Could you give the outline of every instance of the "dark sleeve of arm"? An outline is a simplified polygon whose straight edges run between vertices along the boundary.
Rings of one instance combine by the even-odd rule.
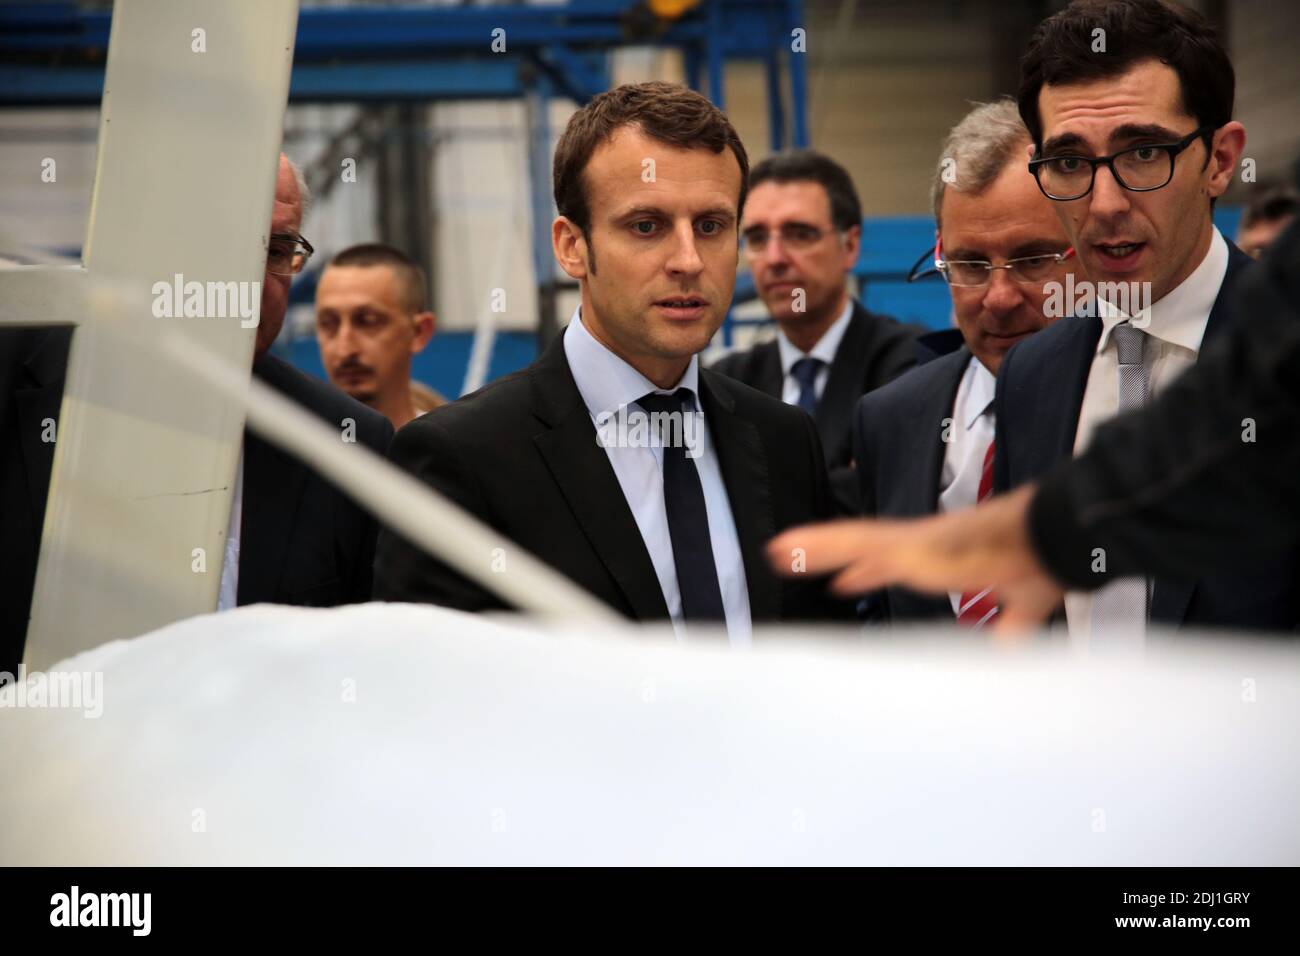
[[[850,464],[833,467],[829,470],[829,478],[830,488],[837,516],[855,516],[861,514],[861,504],[859,496],[859,481],[856,467],[851,462]]]
[[[430,603],[470,611],[503,608],[502,602],[440,561],[425,553],[423,549],[387,528],[382,528],[379,534],[374,565],[374,599],[395,602]],[[480,483],[476,482],[450,435],[436,422],[437,414],[433,413],[416,420],[399,431],[393,441],[389,453],[390,460],[481,520],[487,520],[487,508],[482,496]]]
[[[892,381],[917,365],[917,348],[915,342],[917,336],[925,330],[909,325],[898,327],[897,331],[879,351],[871,381],[872,388],[877,388]]]
[[[852,418],[852,448],[859,494],[860,514],[871,517],[876,515],[876,493],[874,477],[875,473],[873,457],[870,453],[867,438],[867,425],[868,413],[865,400],[860,398],[855,406]]]
[[[802,418],[811,452],[812,479],[814,487],[814,519],[819,520],[829,520],[840,515],[832,490],[826,467],[820,438],[813,420],[805,414]],[[808,619],[850,621],[854,619],[855,602],[836,597],[828,589],[829,575],[802,582],[805,593],[803,604],[807,611],[799,615]]]
[[[378,532],[378,522],[371,513],[362,509],[361,541],[351,589],[351,603],[364,603],[371,600],[373,591],[373,568]],[[386,456],[394,436],[394,430],[390,421],[384,418],[372,436],[364,443],[378,455]]]
[[[861,514],[868,517],[875,517],[877,513],[876,471],[875,458],[868,437],[871,433],[869,422],[869,404],[867,399],[863,398],[858,401],[853,414],[852,431],[853,454],[858,475]],[[888,620],[887,601],[887,592],[882,588],[863,595],[856,605],[856,615],[860,620],[870,623],[882,623]]]
[[[1270,257],[1241,279],[1238,324],[1227,338],[1208,347],[1199,362],[1144,411],[1117,419],[1099,430],[1087,453],[1047,477],[1030,506],[1029,527],[1032,543],[1049,571],[1066,586],[1086,589],[1099,585],[1104,577],[1090,573],[1093,548],[1105,548],[1108,572],[1198,576],[1240,566],[1295,542],[1300,521],[1300,316],[1295,305],[1300,299],[1300,233],[1293,225]]]

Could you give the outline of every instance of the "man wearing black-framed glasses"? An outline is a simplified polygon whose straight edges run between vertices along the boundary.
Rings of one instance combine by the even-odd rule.
[[[1038,26],[1023,62],[1018,108],[1033,139],[1026,168],[1057,212],[1095,291],[1096,314],[1065,319],[1009,352],[999,375],[995,408],[997,423],[994,486],[1000,492],[1043,477],[1063,460],[1086,451],[1097,426],[1117,415],[1140,407],[1195,364],[1203,346],[1222,336],[1238,322],[1232,291],[1252,261],[1219,233],[1212,220],[1213,202],[1230,186],[1244,147],[1245,129],[1233,119],[1234,70],[1211,25],[1197,13],[1161,0],[1079,0]],[[1229,575],[1193,581],[1109,576],[1103,548],[1092,562],[1105,587],[1066,594],[1063,613],[1073,642],[1086,646],[1141,646],[1148,623],[1291,630],[1300,622],[1300,562],[1295,554]],[[1091,49],[1097,35],[1106,37],[1106,53]],[[1244,440],[1238,432],[1223,437],[1224,442]]]

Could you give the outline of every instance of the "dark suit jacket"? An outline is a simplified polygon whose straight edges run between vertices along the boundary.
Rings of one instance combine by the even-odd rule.
[[[1044,565],[1063,583],[1086,590],[1096,583],[1089,554],[1095,546],[1105,546],[1109,567],[1124,572],[1196,577],[1295,549],[1300,541],[1300,499],[1295,490],[1300,469],[1300,421],[1300,223],[1293,223],[1237,284],[1239,323],[1204,352],[1197,363],[1142,411],[1101,425],[1085,454],[1061,466],[1043,482],[1028,511],[1031,540]],[[1243,441],[1243,425],[1248,419],[1256,441]]]
[[[0,329],[0,564],[0,669],[13,673],[21,659],[28,622],[53,455],[54,444],[43,441],[44,421],[59,419],[66,365],[73,330],[71,326]]]
[[[863,515],[893,518],[917,517],[937,512],[940,481],[946,445],[943,439],[945,418],[950,420],[956,393],[971,356],[956,330],[948,330],[918,339],[918,346],[939,347],[939,355],[859,399],[854,416],[853,445]],[[924,594],[900,587],[891,587],[866,594],[859,607],[859,615],[868,622],[890,624],[956,620],[949,600],[944,596]]]
[[[1004,359],[997,379],[994,491],[1004,491],[1041,477],[1072,456],[1083,398],[1102,324],[1099,318],[1065,318],[1013,347]],[[1291,552],[1254,567],[1242,567],[1238,572],[1197,579],[1157,576],[1152,594],[1151,621],[1177,626],[1227,626],[1260,630],[1293,630],[1300,622],[1300,555]],[[1234,291],[1242,275],[1254,262],[1229,242],[1229,265],[1207,324],[1201,350],[1214,343],[1238,322]]]
[[[830,368],[815,420],[829,469],[833,492],[840,514],[856,514],[860,512],[857,480],[852,467],[851,426],[854,406],[860,396],[896,378],[917,363],[913,341],[923,330],[871,312],[855,301],[849,323]],[[772,341],[722,357],[712,368],[778,399],[782,399],[784,380],[777,341]]]
[[[368,600],[376,530],[374,519],[305,466],[246,431],[238,604],[262,601],[321,606]],[[6,572],[0,576],[0,668],[12,669],[21,658],[29,616],[55,444],[41,441],[44,419],[59,419],[72,327],[0,330],[0,548]],[[254,372],[265,382],[335,425],[348,416],[356,421],[356,439],[383,455],[393,434],[391,424],[380,414],[268,355],[255,363]]]
[[[244,449],[244,487],[237,604],[269,603],[323,607],[369,601],[378,525],[371,515],[297,459],[246,430]],[[387,418],[317,378],[304,373],[273,356],[267,354],[254,362],[254,375],[335,427],[343,428],[346,419],[355,420],[355,441],[384,456],[395,433]]]
[[[666,620],[668,612],[651,559],[569,367],[561,336],[529,367],[413,421],[398,432],[390,453],[392,460],[627,617],[639,621]],[[762,548],[774,534],[791,526],[827,518],[834,510],[817,433],[808,415],[710,370],[701,370],[699,396],[726,486],[742,552],[752,618],[756,622],[850,615],[846,603],[826,601],[823,580],[777,579],[769,569]],[[375,597],[393,601],[427,602],[472,611],[504,608],[499,599],[386,529],[380,535],[375,568]]]

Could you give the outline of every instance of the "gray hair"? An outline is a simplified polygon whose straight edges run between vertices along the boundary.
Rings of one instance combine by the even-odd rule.
[[[1024,147],[1031,142],[1030,135],[1019,115],[1016,101],[1008,97],[988,103],[978,104],[950,131],[944,144],[931,186],[931,198],[936,225],[940,224],[940,214],[945,187],[951,184],[954,188],[978,195],[989,187],[1006,166],[1014,162],[1026,161]]]

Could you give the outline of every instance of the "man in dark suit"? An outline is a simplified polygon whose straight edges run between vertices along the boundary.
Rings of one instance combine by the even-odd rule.
[[[768,545],[774,568],[788,574],[786,557],[793,547],[803,548],[807,560],[801,572],[835,573],[835,587],[848,595],[895,583],[926,590],[994,586],[1000,598],[999,629],[1012,632],[1041,625],[1060,604],[1066,587],[1092,591],[1106,582],[1095,570],[1095,552],[1102,547],[1112,572],[1207,579],[1263,559],[1290,561],[1300,534],[1300,500],[1295,493],[1295,476],[1300,470],[1300,446],[1290,439],[1300,431],[1300,226],[1294,223],[1237,282],[1236,322],[1207,347],[1204,356],[1147,407],[1102,424],[1089,448],[1076,458],[1063,460],[1039,483],[1028,483],[979,507],[936,517],[897,521],[839,521],[787,531]],[[1274,440],[1237,441],[1247,419]]]
[[[621,86],[597,97],[572,117],[555,151],[553,249],[562,268],[581,285],[581,305],[563,334],[528,368],[411,422],[396,435],[392,459],[623,614],[639,621],[671,620],[680,635],[698,623],[724,622],[733,643],[748,642],[752,622],[820,617],[843,609],[825,602],[821,582],[804,578],[783,585],[768,569],[763,551],[765,540],[784,527],[834,511],[814,423],[801,411],[699,366],[697,355],[711,340],[729,307],[735,278],[739,210],[744,204],[747,162],[743,146],[727,118],[702,96],[677,85],[649,83]],[[375,570],[376,597],[479,610],[503,607],[499,599],[386,530],[380,537]],[[482,557],[508,575],[509,553]],[[654,417],[681,429],[656,433]]]
[[[1086,450],[1096,427],[1117,414],[1139,408],[1195,363],[1200,352],[1239,322],[1232,292],[1252,261],[1225,239],[1212,224],[1212,204],[1234,177],[1246,138],[1241,124],[1232,120],[1233,68],[1206,22],[1197,14],[1150,0],[1125,0],[1115,4],[1078,3],[1040,25],[1023,65],[1019,107],[1035,142],[1031,171],[1056,208],[1096,289],[1096,316],[1065,319],[1009,352],[998,379],[995,487],[1001,491],[1037,479],[1068,457]],[[1070,592],[1064,602],[1071,637],[1082,641],[1139,640],[1149,620],[1169,625],[1228,626],[1267,630],[1292,629],[1300,622],[1300,575],[1295,553],[1203,579],[1118,577],[1108,569],[1104,549],[1093,555],[1094,571],[1109,582],[1094,592]],[[1078,49],[1077,37],[1098,26],[1125,41],[1101,58]],[[1224,440],[1251,440],[1244,431]]]
[[[988,494],[991,480],[990,453],[994,434],[993,395],[999,364],[1009,348],[1053,321],[1044,307],[1045,285],[1069,275],[1068,240],[1059,220],[1025,168],[1024,158],[1029,139],[1013,100],[1007,99],[977,106],[949,133],[932,181],[932,200],[942,258],[938,268],[949,283],[957,329],[931,333],[917,343],[942,354],[859,399],[854,419],[854,453],[864,515],[900,518],[968,508]],[[997,614],[987,595],[954,593],[942,598],[893,587],[867,595],[859,611],[872,623],[954,622],[979,628]]]
[[[849,174],[830,158],[809,150],[773,155],[756,166],[749,179],[750,190],[743,212],[744,249],[758,292],[778,326],[775,340],[721,358],[713,368],[783,401],[801,407],[814,418],[822,442],[839,511],[853,515],[859,512],[858,489],[852,465],[850,430],[853,407],[860,396],[894,379],[916,363],[913,341],[922,330],[868,311],[848,292],[847,279],[860,254],[861,208]]]
[[[369,514],[301,462],[246,431],[219,591],[218,608],[264,602],[326,607],[369,600],[377,524]],[[0,553],[5,554],[6,574],[0,576],[0,670],[13,671],[22,656],[29,616],[59,417],[73,327],[2,330],[0,337],[0,479]],[[303,202],[297,173],[282,155],[277,187],[253,370],[260,379],[341,430],[341,434],[385,455],[394,430],[383,416],[316,379],[302,373],[266,352],[282,328],[291,278],[307,258],[298,235]]]

